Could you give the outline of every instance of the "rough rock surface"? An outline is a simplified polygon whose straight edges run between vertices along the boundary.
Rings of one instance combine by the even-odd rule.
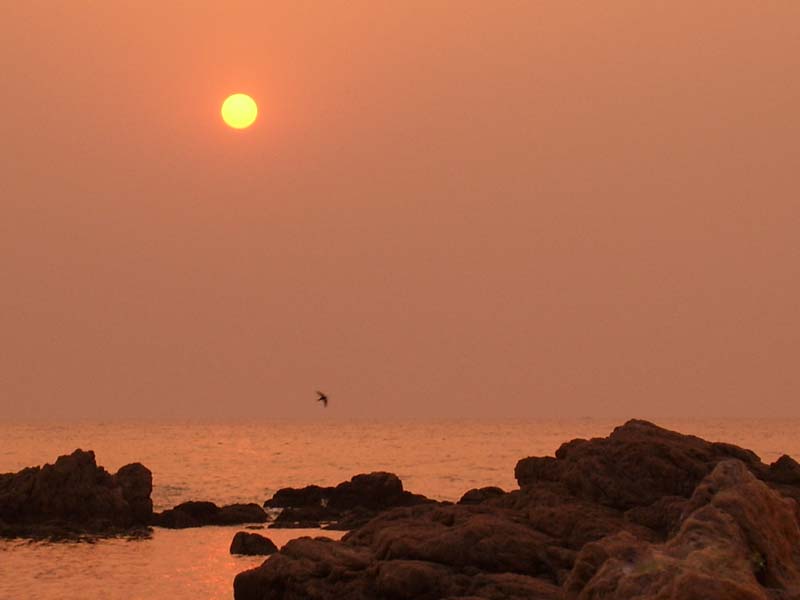
[[[566,598],[627,600],[632,597],[698,599],[714,598],[766,600],[770,598],[796,598],[800,596],[800,532],[795,514],[795,502],[780,495],[755,478],[740,460],[728,460],[718,464],[696,489],[684,512],[678,532],[664,544],[647,544],[626,533],[616,534],[587,545],[579,555],[572,573],[565,585]]]
[[[94,452],[77,449],[71,454],[58,457],[54,464],[27,468],[19,472],[0,475],[0,522],[4,523],[2,533],[8,535],[35,535],[39,532],[64,530],[73,533],[123,529],[146,525],[152,514],[150,495],[152,490],[152,475],[147,468],[137,463],[123,467],[113,476],[97,465]]]
[[[123,497],[129,504],[134,521],[140,523],[146,523],[151,519],[153,512],[153,503],[151,498],[152,486],[152,473],[140,463],[133,463],[120,468],[114,476],[114,480],[121,487]]]
[[[479,504],[491,499],[503,496],[505,493],[501,488],[494,486],[485,487],[472,489],[464,493],[458,502],[458,504]]]
[[[337,542],[322,538],[294,540],[255,569],[238,574],[233,585],[236,600],[344,599],[482,599],[649,600],[800,600],[800,532],[796,498],[800,496],[800,466],[788,456],[766,466],[754,453],[728,444],[714,443],[668,431],[643,421],[630,421],[605,438],[564,443],[554,458],[521,459],[516,471],[521,488],[510,493],[472,489],[458,505],[425,504],[384,511]],[[305,491],[306,497],[324,498],[324,487]]]
[[[699,438],[665,430],[643,421],[630,421],[625,426],[616,428],[607,438],[588,440],[579,439],[563,444],[556,452],[555,457],[540,457],[521,459],[516,466],[515,477],[522,488],[541,482],[557,482],[564,485],[572,495],[603,505],[625,510],[630,508],[649,505],[666,496],[688,497],[700,481],[722,460],[737,458],[755,470],[764,467],[755,454],[732,445],[707,442]]]
[[[189,501],[180,504],[171,509],[153,515],[152,524],[160,527],[177,529],[213,525],[233,525],[249,523],[264,523],[267,519],[266,512],[256,503],[226,505],[221,507],[214,503],[206,501]]]
[[[279,550],[274,543],[268,538],[259,534],[240,531],[235,534],[230,547],[230,554],[253,555],[269,555]]]
[[[319,527],[324,525],[331,529],[351,529],[366,522],[380,511],[393,507],[410,506],[434,502],[424,497],[404,490],[401,480],[395,474],[383,472],[355,475],[351,480],[341,483],[334,487],[323,487],[312,485],[301,488],[284,488],[276,492],[273,497],[264,503],[265,507],[283,509],[270,527],[282,528],[303,527]]]

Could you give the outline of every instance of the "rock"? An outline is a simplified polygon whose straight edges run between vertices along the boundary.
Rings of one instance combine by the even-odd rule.
[[[625,514],[621,511],[594,503],[571,495],[561,485],[544,483],[540,485],[522,489],[488,501],[484,505],[509,508],[522,512],[530,525],[560,541],[565,547],[577,550],[587,543],[624,529],[637,537],[650,541],[658,538],[657,534],[649,528],[626,518]]]
[[[230,525],[250,523],[264,523],[267,519],[267,515],[263,508],[255,503],[240,503],[236,504],[226,505],[221,508],[218,517],[220,525]]]
[[[494,486],[485,487],[472,489],[463,494],[463,495],[457,504],[479,504],[491,499],[499,497],[505,494],[505,492],[501,488]]]
[[[430,600],[479,594],[485,598],[558,598],[559,589],[556,580],[565,577],[575,553],[559,547],[547,536],[530,528],[518,514],[498,509],[489,510],[478,506],[442,506],[427,504],[413,507],[396,508],[383,513],[355,532],[346,535],[343,542],[304,538],[290,542],[261,566],[237,575],[234,585],[235,599],[240,600],[291,600],[303,598],[334,598],[346,600],[385,598]]]
[[[340,542],[308,538],[292,541],[258,567],[237,576],[234,587],[236,600],[292,600],[300,598],[358,600],[374,598],[474,600],[481,599],[668,600],[787,600],[800,598],[800,512],[795,498],[800,497],[800,465],[786,456],[767,467],[751,451],[669,431],[642,421],[630,421],[605,438],[565,443],[552,458],[522,459],[515,469],[521,488],[507,493],[489,487],[469,491],[458,505],[424,503],[379,510],[375,502],[359,509],[374,516],[345,535]],[[296,517],[320,519],[328,514],[334,488],[315,487],[282,495],[306,506],[288,508]],[[391,477],[366,488],[378,491],[366,497],[398,499],[397,488]]]
[[[414,495],[404,491],[402,482],[395,474],[384,472],[372,472],[374,473],[356,475],[349,481],[338,484],[330,494],[328,500],[328,504],[331,508],[348,509],[359,507],[375,510],[404,505],[413,501]]]
[[[379,511],[375,511],[359,507],[344,511],[339,518],[335,521],[327,523],[322,523],[321,528],[328,530],[349,531],[360,527],[368,522],[377,515]]]
[[[114,481],[120,485],[123,497],[128,503],[131,509],[134,520],[140,523],[146,523],[151,519],[153,512],[153,503],[151,497],[153,479],[151,471],[139,463],[133,463],[120,468],[114,476]]]
[[[325,538],[311,538],[305,537],[289,541],[279,552],[269,557],[261,566],[238,574],[234,580],[234,597],[238,600],[297,600],[335,598],[339,600],[364,600],[377,597],[374,593],[374,585],[369,585],[364,575],[374,561],[368,549],[350,547]]]
[[[453,589],[450,580],[453,574],[449,569],[439,564],[417,560],[399,560],[384,561],[378,564],[375,580],[375,588],[379,598],[406,598],[411,597],[423,600],[436,600],[448,595]]]
[[[365,523],[379,511],[394,507],[415,505],[434,502],[424,497],[404,490],[401,480],[395,474],[383,472],[355,475],[351,480],[341,483],[334,487],[322,487],[314,484],[303,488],[284,488],[279,490],[268,500],[264,503],[265,507],[284,509],[269,527],[277,528],[318,527],[324,526],[331,529],[350,529]]]
[[[796,598],[800,592],[800,536],[793,499],[786,499],[757,479],[740,460],[727,460],[719,463],[697,488],[689,501],[678,533],[664,544],[648,544],[623,532],[587,545],[579,554],[574,568],[564,587],[566,598],[643,599],[669,598],[692,599],[719,598],[763,600],[770,598]]]
[[[361,528],[344,536],[348,544],[369,547],[378,560],[410,559],[442,564],[458,570],[470,569],[495,573],[509,572],[537,577],[554,582],[561,578],[571,565],[575,553],[559,544],[551,537],[531,527],[521,514],[479,506],[446,506],[425,505],[416,507],[396,509],[380,515]]]
[[[269,555],[279,550],[270,539],[258,534],[239,531],[235,534],[230,547],[230,554],[253,555]]]
[[[497,574],[480,574],[471,579],[467,591],[470,595],[465,598],[487,600],[562,600],[563,596],[560,586],[532,577],[511,573],[499,573]]]
[[[340,513],[318,505],[316,506],[307,506],[296,508],[284,508],[269,526],[271,528],[320,528],[328,521],[336,517]]]
[[[516,463],[515,475],[521,488],[543,482],[557,482],[563,484],[572,495],[596,503],[623,510],[639,506],[648,506],[665,496],[689,497],[698,483],[722,460],[737,458],[762,477],[768,471],[754,453],[728,444],[710,443],[694,436],[687,436],[658,427],[645,421],[632,420],[614,430],[607,438],[588,440],[577,439],[562,445],[557,451],[555,457],[527,458]]]
[[[155,514],[151,523],[160,527],[177,529],[213,525],[233,525],[251,523],[263,523],[268,519],[264,510],[258,505],[254,503],[246,504],[234,504],[221,507],[212,502],[204,501],[189,501],[180,504],[171,509]]]
[[[207,525],[218,524],[220,508],[216,504],[206,501],[188,501],[178,505],[173,508],[154,515],[153,524],[161,527],[177,529],[202,526]]]
[[[788,455],[782,455],[778,460],[769,466],[769,478],[771,481],[779,484],[800,485],[800,465]]]
[[[624,516],[626,521],[637,524],[656,532],[661,539],[665,539],[671,535],[679,525],[688,500],[677,496],[665,496],[647,506],[635,507],[625,511]],[[639,534],[640,539],[645,537]]]
[[[116,529],[127,529],[144,526],[149,522],[152,511],[150,496],[152,489],[152,476],[149,470],[139,464],[124,466],[114,477],[96,464],[94,452],[79,449],[68,455],[60,456],[54,464],[28,468],[17,473],[0,475],[0,520],[4,521],[6,533],[15,531],[35,533],[37,529],[58,531],[93,532]]]
[[[278,490],[271,499],[265,501],[264,506],[272,508],[297,508],[317,506],[321,506],[324,498],[327,498],[333,488],[328,487],[324,488],[317,485],[310,485],[303,488],[283,488]]]

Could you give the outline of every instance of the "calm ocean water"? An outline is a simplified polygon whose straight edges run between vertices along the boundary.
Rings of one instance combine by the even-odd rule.
[[[154,471],[154,504],[157,511],[190,499],[209,500],[222,504],[234,502],[262,502],[278,488],[311,484],[333,485],[357,473],[382,470],[398,473],[408,490],[443,500],[457,500],[466,489],[489,484],[514,489],[513,467],[520,457],[552,454],[562,442],[578,437],[605,436],[622,421],[567,420],[547,421],[270,422],[242,424],[204,423],[128,423],[28,424],[0,422],[0,473],[48,462],[77,448],[94,449],[98,462],[112,472],[127,463],[140,461]],[[237,572],[261,563],[262,557],[233,557],[227,552],[232,536],[241,527],[212,527],[174,531],[156,528],[150,540],[101,540],[93,543],[49,543],[0,540],[0,600],[135,599],[177,599],[212,600],[232,598],[232,580]],[[657,424],[712,440],[734,443],[754,450],[767,463],[784,453],[800,458],[800,420],[662,420]],[[279,546],[300,535],[339,535],[315,530],[269,530],[265,532]]]

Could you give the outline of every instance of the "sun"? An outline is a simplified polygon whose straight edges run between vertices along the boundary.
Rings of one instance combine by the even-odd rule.
[[[250,127],[256,119],[258,111],[257,103],[249,95],[241,93],[237,93],[227,97],[223,103],[221,109],[222,118],[227,125],[235,129],[244,129]]]

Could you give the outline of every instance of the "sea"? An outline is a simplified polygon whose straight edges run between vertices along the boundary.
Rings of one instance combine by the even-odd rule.
[[[98,463],[113,472],[127,463],[141,462],[153,471],[155,510],[162,510],[187,500],[209,500],[221,505],[236,502],[263,502],[279,488],[312,484],[334,485],[356,474],[381,470],[398,474],[407,490],[441,500],[457,501],[467,489],[491,485],[510,490],[517,487],[512,471],[521,457],[552,455],[564,441],[608,435],[623,420],[574,419],[570,420],[396,421],[272,421],[237,423],[207,422],[137,422],[25,423],[0,421],[0,474],[47,463],[78,448],[94,450]],[[230,600],[233,596],[232,582],[237,573],[261,564],[265,558],[232,556],[229,552],[231,538],[242,526],[171,530],[154,528],[151,537],[52,542],[0,539],[0,600],[145,600]],[[800,459],[800,420],[673,419],[656,421],[658,425],[711,440],[730,442],[753,450],[767,463],[786,453]],[[341,537],[340,531],[266,529],[262,532],[280,546],[294,538],[304,536]]]

